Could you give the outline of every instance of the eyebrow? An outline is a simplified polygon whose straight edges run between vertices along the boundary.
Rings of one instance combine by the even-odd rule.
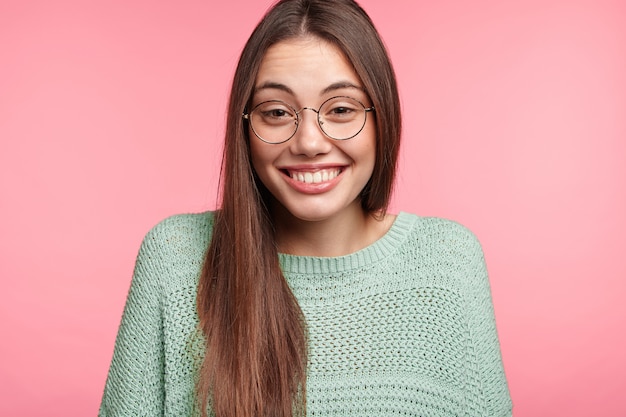
[[[363,87],[355,85],[352,83],[348,81],[342,81],[331,84],[322,91],[322,95],[336,90],[345,89],[356,89],[360,90],[364,92],[365,90]]]
[[[294,95],[294,92],[290,88],[283,84],[275,82],[268,81],[254,88],[254,93],[256,93],[261,90],[268,89],[275,89],[283,91],[292,95]]]
[[[362,87],[354,84],[348,81],[340,81],[332,84],[328,86],[321,91],[321,95],[323,95],[336,90],[352,88],[350,89],[357,89],[364,92],[366,90]],[[295,95],[292,89],[285,85],[277,82],[268,81],[254,88],[254,94],[261,90],[268,89],[275,89],[283,91],[291,95]]]

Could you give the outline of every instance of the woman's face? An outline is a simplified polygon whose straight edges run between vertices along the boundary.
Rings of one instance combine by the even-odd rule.
[[[372,105],[353,67],[338,48],[328,42],[312,37],[287,40],[273,45],[263,58],[256,81],[250,110],[264,101],[281,100],[298,111],[306,106],[300,113],[300,121],[295,135],[285,143],[271,144],[261,141],[250,127],[249,133],[252,163],[260,179],[273,196],[276,202],[295,218],[305,221],[320,221],[334,218],[339,219],[362,213],[359,194],[371,177],[375,161],[375,118],[372,112],[368,113],[362,130],[353,138],[341,141],[326,136],[319,126],[316,111],[329,98],[337,96],[348,96],[358,100],[367,108]],[[331,110],[333,117],[342,117],[347,108],[340,103]],[[281,107],[269,107],[265,113],[271,117],[284,115]]]

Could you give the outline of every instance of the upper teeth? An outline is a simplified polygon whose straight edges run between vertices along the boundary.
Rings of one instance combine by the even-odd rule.
[[[308,183],[319,183],[328,181],[333,179],[339,175],[340,169],[335,168],[335,169],[322,170],[313,172],[290,172],[291,178],[298,181]]]

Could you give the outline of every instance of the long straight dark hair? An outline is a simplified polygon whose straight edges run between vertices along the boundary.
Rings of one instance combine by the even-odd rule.
[[[364,212],[374,215],[386,212],[392,191],[401,131],[400,108],[395,76],[385,48],[368,15],[353,0],[281,0],[269,10],[253,32],[243,50],[233,80],[228,111],[221,179],[222,205],[215,214],[213,233],[198,287],[197,304],[201,330],[205,339],[205,355],[198,375],[197,388],[198,405],[204,417],[209,406],[217,417],[288,417],[305,415],[306,400],[307,336],[303,314],[281,271],[275,241],[272,216],[269,210],[269,194],[256,175],[251,164],[248,129],[241,116],[252,98],[256,76],[265,53],[270,46],[288,39],[310,36],[320,38],[338,47],[352,64],[376,110],[376,160],[372,176],[361,193],[361,202]]]

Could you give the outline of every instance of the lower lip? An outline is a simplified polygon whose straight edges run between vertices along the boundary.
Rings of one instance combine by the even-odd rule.
[[[284,177],[287,183],[295,190],[301,193],[308,194],[320,194],[332,190],[340,181],[344,171],[342,170],[337,176],[331,180],[325,182],[317,183],[307,183],[295,180],[288,175],[283,172]]]

